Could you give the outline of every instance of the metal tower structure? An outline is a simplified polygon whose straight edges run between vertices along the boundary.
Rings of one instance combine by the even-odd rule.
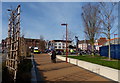
[[[7,10],[10,11],[10,16],[8,26],[8,31],[7,46],[7,53],[8,51],[6,61],[6,65],[11,72],[12,72],[14,76],[14,80],[16,80],[17,66],[19,62],[19,55],[20,57],[19,52],[19,47],[20,33],[20,6],[19,4],[15,10],[9,9]]]

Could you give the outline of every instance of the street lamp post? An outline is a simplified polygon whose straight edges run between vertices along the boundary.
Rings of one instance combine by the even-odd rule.
[[[68,24],[61,24],[62,26],[66,26],[66,63],[68,63],[67,59],[68,55],[68,42],[67,44],[68,38],[68,29],[67,28]]]

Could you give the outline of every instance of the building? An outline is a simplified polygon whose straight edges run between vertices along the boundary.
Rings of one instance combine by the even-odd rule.
[[[45,41],[43,40],[38,39],[24,38],[20,37],[20,40],[24,40],[26,48],[27,49],[31,47],[37,47],[41,50],[44,50],[45,48]],[[3,53],[6,52],[7,48],[7,42],[8,38],[4,39],[2,41],[2,51]]]
[[[114,39],[110,39],[110,44],[120,44],[120,38],[112,38]],[[109,41],[108,43],[109,40],[108,39],[106,43],[104,43],[104,45],[108,45]]]
[[[0,42],[0,52],[2,52],[2,44]]]
[[[37,47],[42,51],[46,50],[45,49],[45,41],[43,40],[37,39],[25,38],[25,41],[28,48],[35,47]]]
[[[66,49],[66,40],[51,40],[49,46],[50,44],[49,49],[64,50]],[[72,46],[72,41],[67,41],[68,45],[68,48],[71,44]]]
[[[91,50],[92,48],[91,43],[90,45],[90,40],[82,40],[78,42],[78,48],[80,48],[82,50]],[[106,44],[107,40],[106,38],[100,38],[96,40],[95,41],[94,46],[95,50],[98,50],[99,52],[99,48],[104,45],[105,42]]]
[[[101,46],[103,46],[107,41],[107,39],[105,38],[101,38],[103,37],[100,38],[96,40],[95,41],[94,45],[96,50],[99,50]]]
[[[79,40],[78,43],[78,48],[82,50],[87,50],[91,49],[90,41],[88,40]]]
[[[1,44],[2,46],[2,53],[6,53],[7,51],[7,40],[8,38],[4,39],[3,38]]]
[[[25,41],[28,47],[39,47],[39,43],[40,39],[37,39],[25,38]]]

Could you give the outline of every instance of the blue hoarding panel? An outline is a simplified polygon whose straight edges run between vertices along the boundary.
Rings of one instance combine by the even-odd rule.
[[[109,46],[111,47],[111,58],[116,59],[120,59],[120,44],[115,44],[117,45],[113,45]],[[100,54],[101,56],[105,56],[108,57],[108,46],[103,46],[101,47],[100,48]]]

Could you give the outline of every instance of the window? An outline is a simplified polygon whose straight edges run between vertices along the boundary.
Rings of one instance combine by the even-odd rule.
[[[59,46],[59,50],[61,47],[62,46]]]
[[[61,45],[61,43],[58,44]]]
[[[57,46],[54,47],[57,48]]]
[[[54,44],[57,45],[57,43]]]

